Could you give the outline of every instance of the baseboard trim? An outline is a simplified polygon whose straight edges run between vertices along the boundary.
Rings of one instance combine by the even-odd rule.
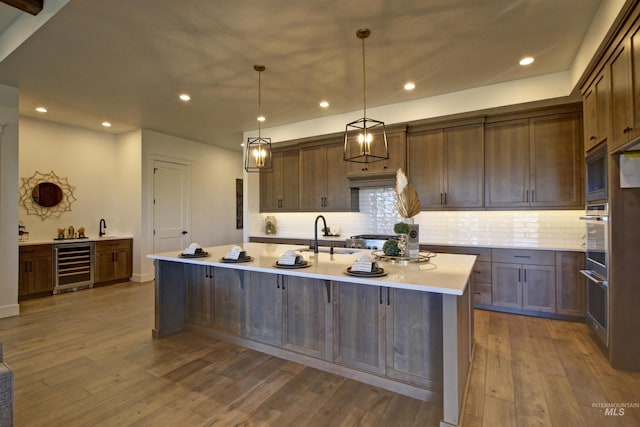
[[[3,318],[17,316],[20,314],[20,308],[19,304],[15,304],[3,306],[0,306],[0,318]]]
[[[131,276],[130,281],[135,282],[142,283],[154,280],[155,278],[155,274],[153,273],[139,274],[141,273],[135,273]]]

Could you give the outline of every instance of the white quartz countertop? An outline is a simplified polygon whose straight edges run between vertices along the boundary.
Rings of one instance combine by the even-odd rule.
[[[253,260],[245,263],[228,263],[221,260],[234,245],[229,245],[203,248],[210,255],[202,258],[182,258],[179,252],[152,254],[146,256],[151,259],[221,267],[269,273],[364,284],[455,295],[463,295],[476,259],[474,255],[438,254],[428,262],[401,264],[381,261],[380,266],[386,271],[386,276],[375,278],[355,277],[345,274],[345,270],[352,265],[363,254],[369,254],[367,250],[351,254],[338,254],[302,252],[304,246],[263,243],[247,243],[242,247]],[[298,250],[311,265],[307,268],[291,269],[275,267],[276,260],[287,250]]]
[[[96,237],[89,237],[82,239],[74,238],[76,239],[59,239],[59,240],[51,238],[52,239],[38,239],[30,240],[19,242],[20,246],[36,245],[43,244],[64,244],[71,243],[94,242],[110,240],[131,239],[133,238],[133,236],[123,235],[106,235],[108,236]]]

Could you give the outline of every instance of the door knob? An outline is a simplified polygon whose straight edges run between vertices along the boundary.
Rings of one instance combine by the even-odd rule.
[[[183,230],[181,234],[185,235],[189,233],[187,232],[189,231]]]

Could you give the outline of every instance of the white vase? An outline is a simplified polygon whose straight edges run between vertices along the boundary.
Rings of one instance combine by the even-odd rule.
[[[403,218],[403,222],[410,225],[410,230],[407,236],[407,248],[406,252],[408,257],[412,259],[419,259],[419,224],[414,224],[414,218]]]

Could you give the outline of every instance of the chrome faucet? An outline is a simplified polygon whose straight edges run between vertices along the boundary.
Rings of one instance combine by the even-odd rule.
[[[314,242],[314,253],[319,253],[318,244],[318,235],[317,231],[318,221],[321,218],[324,226],[323,229],[323,234],[326,235],[327,224],[325,219],[323,215],[318,215],[315,220],[314,227],[314,233],[315,237]]]
[[[99,224],[99,237],[105,236],[106,232],[107,225],[106,227],[106,222],[104,219],[100,219]]]

